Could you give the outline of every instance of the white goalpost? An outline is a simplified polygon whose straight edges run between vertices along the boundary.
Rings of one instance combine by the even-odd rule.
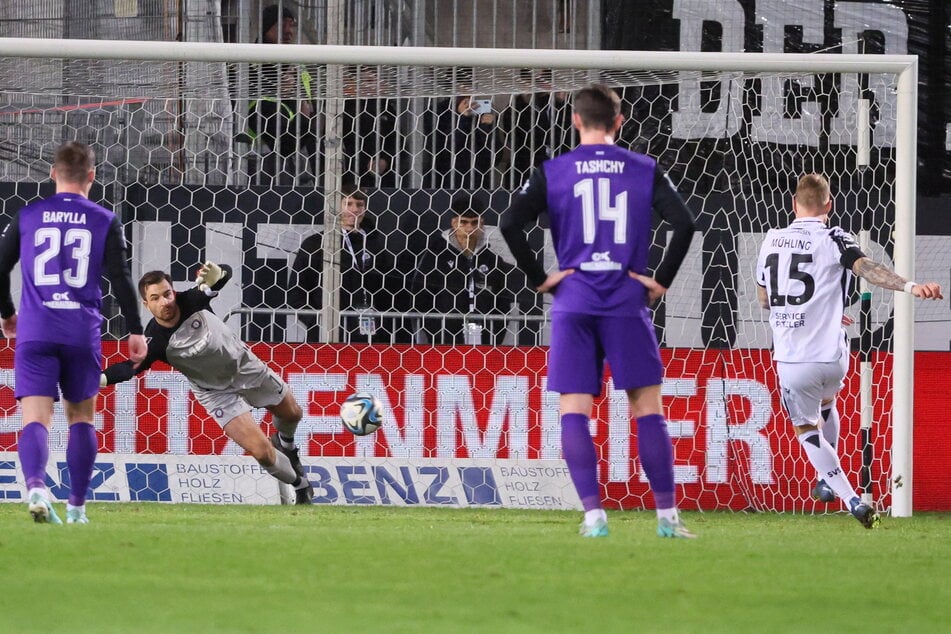
[[[766,323],[753,307],[751,251],[767,225],[783,222],[789,182],[805,170],[827,168],[850,208],[834,208],[877,258],[890,258],[898,275],[914,280],[917,143],[917,57],[900,55],[716,53],[280,45],[0,38],[0,149],[9,159],[0,176],[9,216],[44,178],[44,165],[57,145],[71,137],[96,146],[105,200],[121,214],[133,243],[134,273],[170,268],[179,283],[201,257],[228,262],[239,272],[215,308],[311,406],[299,431],[312,472],[323,482],[328,503],[435,503],[452,498],[461,504],[569,508],[576,502],[566,476],[541,471],[559,463],[556,425],[541,371],[547,327],[541,306],[530,307],[518,293],[508,308],[484,322],[507,324],[499,345],[441,347],[416,301],[428,288],[415,283],[424,238],[446,228],[441,219],[453,191],[478,189],[496,215],[514,189],[517,124],[505,114],[519,95],[545,96],[531,120],[547,117],[542,137],[525,137],[535,150],[554,146],[558,95],[596,80],[617,87],[631,116],[620,141],[658,158],[702,217],[704,230],[657,316],[670,375],[664,392],[672,406],[668,419],[678,447],[678,479],[694,507],[817,512],[803,493],[810,478],[796,446],[786,458],[791,431],[777,403]],[[911,295],[878,290],[865,326],[876,351],[854,367],[848,400],[850,470],[870,472],[867,496],[898,518],[913,514],[914,313]],[[410,331],[411,342],[370,338],[368,347],[349,341],[343,321],[357,313],[342,300],[337,212],[347,172],[352,137],[394,143],[388,158],[391,179],[366,185],[396,278],[391,303],[359,313]],[[105,453],[119,453],[125,469],[131,454],[183,456],[183,465],[201,462],[191,454],[223,455],[236,450],[216,439],[170,374],[139,379],[106,395]],[[310,180],[261,182],[262,161],[243,140],[249,103],[260,98],[247,78],[255,65],[309,69],[317,115],[317,156],[296,160]],[[458,182],[437,184],[439,104],[463,93],[492,102],[489,172],[476,174],[475,160]],[[608,497],[623,509],[645,505],[645,482],[632,452],[626,405],[608,391],[595,422],[609,482]],[[391,426],[358,440],[341,433],[334,409],[354,387],[381,392]],[[325,233],[320,306],[293,305],[287,278],[303,241],[312,233]],[[529,469],[539,469],[537,497],[520,490]],[[353,136],[345,126],[365,115],[367,130]],[[0,433],[16,431],[16,412],[8,412]],[[456,492],[442,496],[431,487],[437,479]],[[504,251],[490,225],[486,240],[495,250]],[[268,476],[260,474],[250,493],[265,490]],[[311,322],[320,326],[319,340],[307,339]],[[438,314],[443,331],[454,315]],[[553,263],[541,236],[537,248]],[[872,464],[861,457],[876,446]],[[386,107],[394,116],[379,124]]]

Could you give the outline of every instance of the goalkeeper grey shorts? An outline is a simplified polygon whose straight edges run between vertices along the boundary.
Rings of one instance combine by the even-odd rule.
[[[223,389],[208,389],[197,386],[192,383],[191,387],[196,399],[216,421],[222,427],[238,416],[250,411],[254,407],[267,407],[279,404],[290,389],[287,383],[278,375],[255,357],[251,357],[258,363],[245,363],[240,369],[232,385]]]

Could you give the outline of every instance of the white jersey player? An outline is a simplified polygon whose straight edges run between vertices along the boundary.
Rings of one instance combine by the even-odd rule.
[[[821,174],[808,174],[800,179],[792,203],[796,218],[787,228],[769,230],[760,250],[756,272],[760,305],[768,310],[782,400],[810,462],[816,469],[820,479],[813,491],[814,499],[829,502],[837,496],[847,503],[850,511],[866,528],[873,528],[881,522],[878,513],[859,498],[843,472],[835,449],[838,440],[839,418],[834,399],[848,370],[849,354],[848,340],[842,325],[845,318],[845,296],[852,273],[882,288],[908,292],[920,298],[942,299],[940,286],[934,283],[922,284],[907,281],[884,265],[871,260],[860,250],[852,236],[839,228],[826,225],[832,204],[828,181]]]

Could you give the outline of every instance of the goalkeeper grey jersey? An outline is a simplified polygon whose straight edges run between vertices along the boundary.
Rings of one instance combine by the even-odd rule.
[[[165,354],[168,363],[188,378],[190,382],[201,388],[215,390],[232,387],[241,388],[249,386],[234,385],[239,369],[245,366],[252,358],[256,359],[245,344],[210,310],[200,310],[187,317],[172,334],[168,341]]]
[[[773,336],[774,359],[783,362],[830,362],[840,359],[846,334],[841,324],[852,266],[856,260],[864,256],[851,235],[837,227],[830,227],[818,218],[795,219],[787,228],[769,230],[762,245],[757,262],[756,275],[757,283],[765,288],[769,299],[769,321]]]
[[[147,324],[144,333],[148,341],[148,352],[142,363],[136,368],[131,361],[114,364],[105,370],[108,385],[124,381],[150,368],[155,361],[163,361],[185,375],[194,386],[212,390],[251,387],[241,382],[251,380],[248,370],[251,366],[264,368],[263,364],[224,322],[211,311],[210,301],[217,293],[206,294],[196,287],[175,295],[181,314],[180,320],[175,326],[167,328],[158,324],[154,318]]]

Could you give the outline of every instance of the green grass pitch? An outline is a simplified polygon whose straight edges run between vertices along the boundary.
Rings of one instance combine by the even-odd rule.
[[[129,504],[90,504],[91,525],[34,525],[23,504],[0,504],[0,566],[4,581],[0,596],[0,632],[545,632],[940,632],[951,626],[951,514],[921,514],[905,519],[884,518],[880,530],[867,531],[846,514],[816,516],[730,513],[685,513],[685,522],[701,536],[695,541],[656,538],[653,512],[610,512],[610,537],[586,540],[576,534],[580,513],[538,511],[360,507],[271,507]]]

